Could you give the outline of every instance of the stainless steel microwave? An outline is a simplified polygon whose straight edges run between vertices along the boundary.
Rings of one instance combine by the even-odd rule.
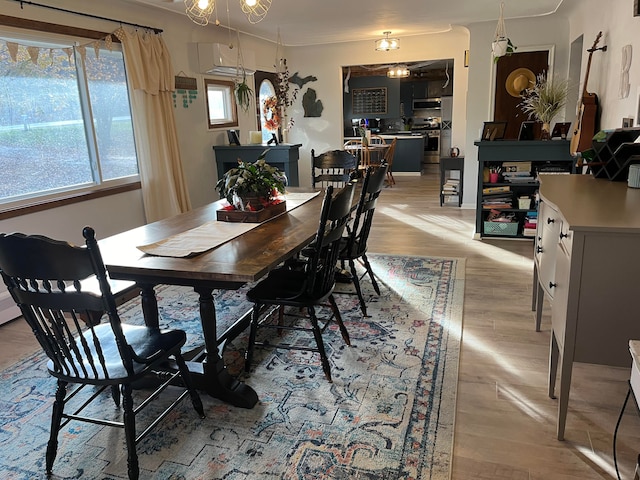
[[[441,109],[441,98],[428,98],[424,99],[413,99],[413,111],[419,110],[434,109]]]

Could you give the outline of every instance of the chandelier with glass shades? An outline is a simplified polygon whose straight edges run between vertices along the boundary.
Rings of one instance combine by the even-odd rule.
[[[387,77],[392,78],[406,78],[410,76],[410,71],[407,66],[408,65],[403,64],[399,64],[390,68],[387,72]]]
[[[399,38],[388,38],[392,31],[386,31],[382,33],[386,36],[381,39],[375,41],[375,51],[386,51],[395,50],[399,49]]]
[[[187,16],[195,23],[202,26],[206,26],[210,22],[211,16],[215,8],[215,0],[184,0]],[[247,17],[249,22],[253,24],[257,23],[264,19],[273,0],[239,0],[242,11]]]

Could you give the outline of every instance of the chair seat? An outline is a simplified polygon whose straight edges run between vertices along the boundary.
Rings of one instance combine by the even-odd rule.
[[[110,324],[104,324],[94,327],[94,331],[100,342],[102,355],[105,359],[105,369],[100,365],[95,366],[95,373],[92,366],[87,360],[88,356],[84,356],[85,361],[81,365],[78,361],[72,365],[68,365],[71,371],[78,372],[75,376],[66,375],[59,371],[51,360],[47,364],[50,373],[54,376],[72,381],[73,378],[81,378],[83,382],[99,384],[107,382],[112,384],[125,379],[129,382],[132,378],[127,372],[121,360],[113,331]],[[179,330],[162,330],[141,326],[122,324],[122,329],[127,342],[138,357],[147,358],[151,357],[159,351],[168,352],[178,349],[186,342],[186,332]],[[93,337],[90,331],[86,331],[84,335],[86,348],[92,351],[92,358],[97,358]],[[134,360],[133,367],[135,374],[142,374],[151,362],[145,363],[140,363]],[[91,372],[88,376],[83,374],[84,371]]]
[[[361,243],[360,239],[354,239],[352,244],[351,249],[348,249],[349,239],[348,237],[342,237],[340,244],[340,248],[339,259],[344,260],[355,259],[361,257],[363,253],[366,253],[366,244],[365,242],[364,247],[361,251]]]
[[[295,306],[302,305],[318,304],[325,301],[333,291],[333,287],[325,291],[314,291],[309,293],[306,288],[308,277],[308,273],[304,270],[284,267],[271,271],[267,278],[259,283],[247,292],[247,298],[254,303],[266,304],[289,305]]]

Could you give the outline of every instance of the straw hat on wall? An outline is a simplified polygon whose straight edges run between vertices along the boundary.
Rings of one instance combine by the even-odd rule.
[[[536,82],[536,76],[529,68],[517,68],[509,74],[505,82],[505,88],[510,95],[514,97],[521,97],[523,91],[534,86]]]

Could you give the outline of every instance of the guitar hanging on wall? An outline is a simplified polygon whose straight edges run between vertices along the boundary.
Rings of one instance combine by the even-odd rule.
[[[576,156],[578,152],[581,152],[591,148],[592,139],[595,134],[598,105],[597,95],[587,91],[587,87],[593,52],[599,50],[606,51],[608,46],[597,47],[603,32],[600,31],[595,40],[592,47],[588,50],[589,54],[583,87],[582,95],[580,101],[577,118],[574,123],[573,133],[570,144],[570,152],[572,156]]]

